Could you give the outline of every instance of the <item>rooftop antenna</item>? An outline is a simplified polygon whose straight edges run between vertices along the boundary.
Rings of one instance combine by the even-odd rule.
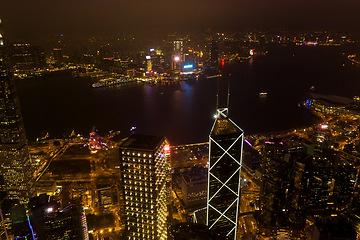
[[[216,110],[218,110],[219,106],[219,79],[220,79],[218,76],[217,83],[217,87],[216,102]]]
[[[228,83],[228,88],[227,103],[227,109],[229,109],[229,105],[230,93],[230,88],[231,74],[229,74]]]

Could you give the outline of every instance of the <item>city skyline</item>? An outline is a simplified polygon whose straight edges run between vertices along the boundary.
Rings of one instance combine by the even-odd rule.
[[[33,239],[72,239],[132,239],[176,240],[195,238],[205,239],[262,240],[279,238],[299,240],[318,240],[328,236],[348,236],[347,240],[355,240],[360,234],[360,83],[360,39],[355,35],[359,3],[354,1],[339,2],[319,0],[311,3],[279,0],[272,2],[261,0],[257,3],[241,0],[181,2],[136,0],[132,2],[119,3],[111,0],[100,3],[94,0],[56,3],[41,0],[29,3],[20,0],[16,3],[0,3],[0,16],[8,26],[0,31],[0,238]]]

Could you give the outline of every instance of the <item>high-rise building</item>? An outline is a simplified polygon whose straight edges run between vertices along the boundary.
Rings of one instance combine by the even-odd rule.
[[[9,199],[18,200],[22,203],[26,203],[33,192],[33,182],[30,158],[24,129],[18,99],[16,93],[13,79],[9,73],[5,47],[3,36],[0,30],[0,181],[5,188],[1,189],[0,191],[6,192]]]
[[[145,239],[153,239],[160,240],[167,239],[167,227],[168,205],[170,201],[170,147],[168,142],[165,137],[161,137],[133,134],[120,146],[121,166],[121,174],[123,185],[124,207],[125,233],[128,239],[134,240]]]
[[[290,155],[288,152],[288,148],[282,140],[278,139],[270,139],[265,142],[264,153],[262,181],[260,195],[262,209],[261,224],[265,227],[271,229],[281,227],[287,219],[287,215],[286,200],[288,196],[287,191],[289,183],[289,159]]]
[[[70,239],[87,240],[89,239],[85,213],[80,201],[75,200],[63,207],[60,206],[60,202],[54,200],[48,195],[43,194],[39,196],[35,197],[30,200],[29,207],[31,213],[30,218],[33,225],[33,230],[36,235],[36,239],[41,240],[66,240]]]
[[[208,194],[207,201],[207,217],[206,224],[208,228],[230,239],[236,239],[236,235],[238,224],[238,219],[240,199],[240,180],[242,160],[242,154],[244,133],[232,120],[228,118],[228,108],[221,108],[217,110],[216,119],[212,128],[209,138]]]
[[[217,41],[213,40],[211,44],[210,55],[210,65],[213,66],[217,66],[219,62],[218,60],[219,58],[219,43]]]
[[[24,78],[32,75],[36,69],[47,67],[46,66],[45,52],[38,46],[34,46],[29,43],[13,43],[10,49],[11,62],[14,73],[14,76],[20,78]]]
[[[184,61],[184,53],[183,44],[183,40],[176,40],[173,42],[174,46],[174,55],[175,57],[179,57],[180,59],[180,61]]]
[[[343,160],[339,160],[339,162],[336,167],[334,179],[335,179],[334,190],[333,196],[334,196],[337,203],[339,205],[343,207],[344,206],[351,204],[355,193],[356,188],[356,184],[358,173],[359,170],[352,164],[348,162]]]

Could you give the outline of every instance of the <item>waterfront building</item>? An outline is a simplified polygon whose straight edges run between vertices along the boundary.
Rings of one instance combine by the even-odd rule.
[[[161,240],[167,239],[168,233],[168,226],[167,222],[168,210],[168,205],[170,202],[170,184],[171,180],[170,165],[170,147],[166,137],[161,137],[133,134],[120,147],[121,171],[121,177],[123,185],[123,192],[125,231],[126,238],[130,240],[152,239]]]
[[[213,230],[218,233],[231,239],[236,239],[236,234],[238,225],[238,221],[240,198],[240,178],[242,162],[242,154],[244,133],[228,116],[228,108],[218,108],[216,118],[209,136],[209,146],[208,183],[207,210],[206,224],[210,230]]]
[[[180,57],[180,60],[181,62],[184,61],[184,51],[183,40],[176,40],[173,42],[174,50],[174,56],[176,56]]]
[[[32,45],[29,43],[14,43],[11,47],[9,52],[11,57],[10,61],[14,72],[14,76],[20,78],[25,78],[34,75],[35,71],[36,70],[45,68],[46,66],[45,52],[41,47]]]
[[[14,80],[9,73],[5,45],[2,33],[0,30],[0,181],[4,187],[0,191],[5,192],[7,195],[8,199],[17,200],[21,203],[26,203],[33,194],[34,191],[31,165],[31,161],[26,138],[18,99],[15,89],[15,85]]]
[[[213,66],[217,66],[219,62],[218,63],[219,57],[219,43],[216,41],[214,39],[211,43],[210,56],[210,65]]]
[[[12,47],[12,56],[13,66],[15,74],[24,75],[26,76],[26,74],[31,72],[34,68],[35,66],[34,59],[31,46],[29,43],[14,43]]]
[[[173,70],[175,72],[179,72],[181,69],[182,64],[184,61],[184,57],[183,44],[183,40],[175,40],[173,43],[173,53],[171,63],[171,70]]]
[[[326,95],[314,93],[310,93],[310,97],[305,101],[305,105],[308,109],[327,115],[332,115],[337,116],[354,114],[355,115],[360,115],[358,111],[351,110],[351,105],[355,102],[351,99],[349,99],[344,97],[331,95]]]

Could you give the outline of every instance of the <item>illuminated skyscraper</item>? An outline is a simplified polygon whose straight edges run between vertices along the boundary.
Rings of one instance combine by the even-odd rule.
[[[242,160],[242,153],[244,133],[232,120],[228,118],[228,108],[219,108],[217,112],[216,118],[209,137],[209,160],[207,210],[207,226],[218,233],[231,239],[236,239],[236,233],[238,225],[238,219],[240,199],[240,179]]]
[[[167,239],[167,225],[168,205],[170,201],[170,148],[167,140],[163,137],[159,137],[133,134],[120,146],[121,164],[121,175],[123,183],[123,187],[125,220],[125,231],[127,238],[132,240],[147,239],[153,239],[160,240]]]
[[[0,191],[6,192],[9,199],[15,199],[20,201],[20,203],[26,203],[33,192],[33,180],[31,172],[30,156],[29,155],[27,143],[17,96],[15,90],[13,78],[9,74],[4,41],[1,30],[0,33],[0,182],[1,182],[0,186],[5,186]]]
[[[184,61],[184,55],[183,44],[183,40],[176,40],[173,42],[174,46],[174,55],[175,57],[179,57],[180,59],[180,61]]]

